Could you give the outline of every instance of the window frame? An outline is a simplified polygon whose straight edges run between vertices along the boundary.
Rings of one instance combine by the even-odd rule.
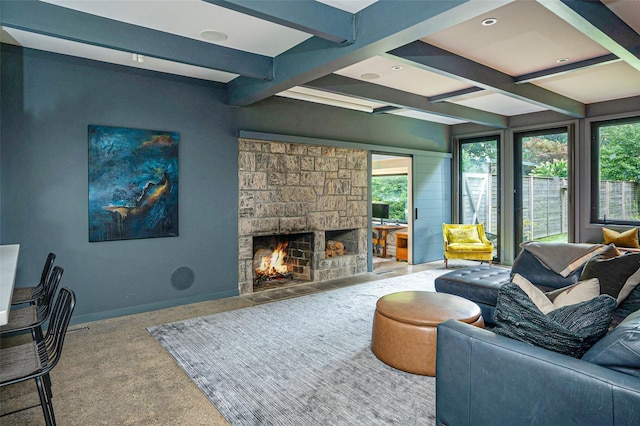
[[[591,177],[590,182],[591,187],[590,208],[591,212],[590,217],[590,222],[594,224],[605,225],[625,225],[636,226],[640,225],[640,220],[634,220],[611,219],[604,217],[599,219],[600,191],[600,138],[600,127],[618,124],[636,123],[640,124],[640,115],[627,116],[609,119],[591,121],[589,126],[590,134],[590,173]]]

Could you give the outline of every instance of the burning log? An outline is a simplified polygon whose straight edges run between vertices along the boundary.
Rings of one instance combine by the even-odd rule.
[[[328,240],[326,244],[326,258],[330,257],[341,256],[345,254],[347,252],[344,246],[344,244],[338,241],[330,240]]]
[[[261,282],[274,280],[278,280],[286,278],[292,279],[292,274],[290,273],[288,265],[284,262],[287,254],[286,249],[289,243],[281,243],[273,250],[269,250],[263,249],[258,251],[254,256],[254,260],[255,276],[254,285],[257,285]]]

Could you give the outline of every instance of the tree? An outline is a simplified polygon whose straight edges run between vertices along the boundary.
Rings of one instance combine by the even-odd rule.
[[[497,144],[495,140],[486,141],[461,144],[461,167],[464,172],[477,173],[482,173],[495,172],[495,170],[490,170],[491,166],[495,164],[491,162],[497,160]]]
[[[408,185],[408,180],[406,175],[394,175],[392,176],[374,176],[372,180],[372,198],[373,202],[380,202],[390,204],[389,213],[390,219],[395,219],[403,221],[407,221]]]
[[[640,181],[640,122],[635,123],[619,124],[599,127],[600,171],[602,180]]]
[[[566,159],[557,160],[559,159],[553,159],[553,161],[546,161],[545,163],[537,165],[530,173],[531,176],[544,177],[555,177],[568,178],[568,165]]]
[[[554,160],[563,160],[566,162],[568,151],[567,149],[566,134],[560,135],[544,135],[544,137],[537,136],[524,138],[522,144],[522,161],[530,164],[535,167],[548,162],[553,163]]]

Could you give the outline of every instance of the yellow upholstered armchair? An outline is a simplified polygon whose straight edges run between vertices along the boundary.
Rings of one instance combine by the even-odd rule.
[[[442,224],[444,256],[445,267],[448,267],[448,259],[464,259],[471,260],[488,261],[490,266],[492,265],[493,253],[494,246],[486,237],[483,224]]]

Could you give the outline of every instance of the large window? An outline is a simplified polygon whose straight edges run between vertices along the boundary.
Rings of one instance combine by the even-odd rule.
[[[478,138],[460,140],[459,175],[460,194],[459,207],[459,222],[465,224],[484,224],[486,234],[494,245],[494,260],[498,260],[499,246],[498,248],[499,238],[500,183],[499,174],[499,136],[491,136]]]
[[[639,224],[640,220],[639,208],[640,196],[640,117],[629,118],[592,123],[591,133],[592,145],[592,221],[598,223]]]
[[[514,167],[514,220],[515,248],[517,252],[521,243],[525,241],[558,242],[567,242],[569,229],[569,145],[569,128],[564,127],[514,133],[514,152],[515,156]]]
[[[406,174],[404,175],[378,175],[372,177],[372,199],[375,204],[376,202],[389,204],[389,220],[397,220],[403,223],[407,223],[408,207],[408,179]]]

